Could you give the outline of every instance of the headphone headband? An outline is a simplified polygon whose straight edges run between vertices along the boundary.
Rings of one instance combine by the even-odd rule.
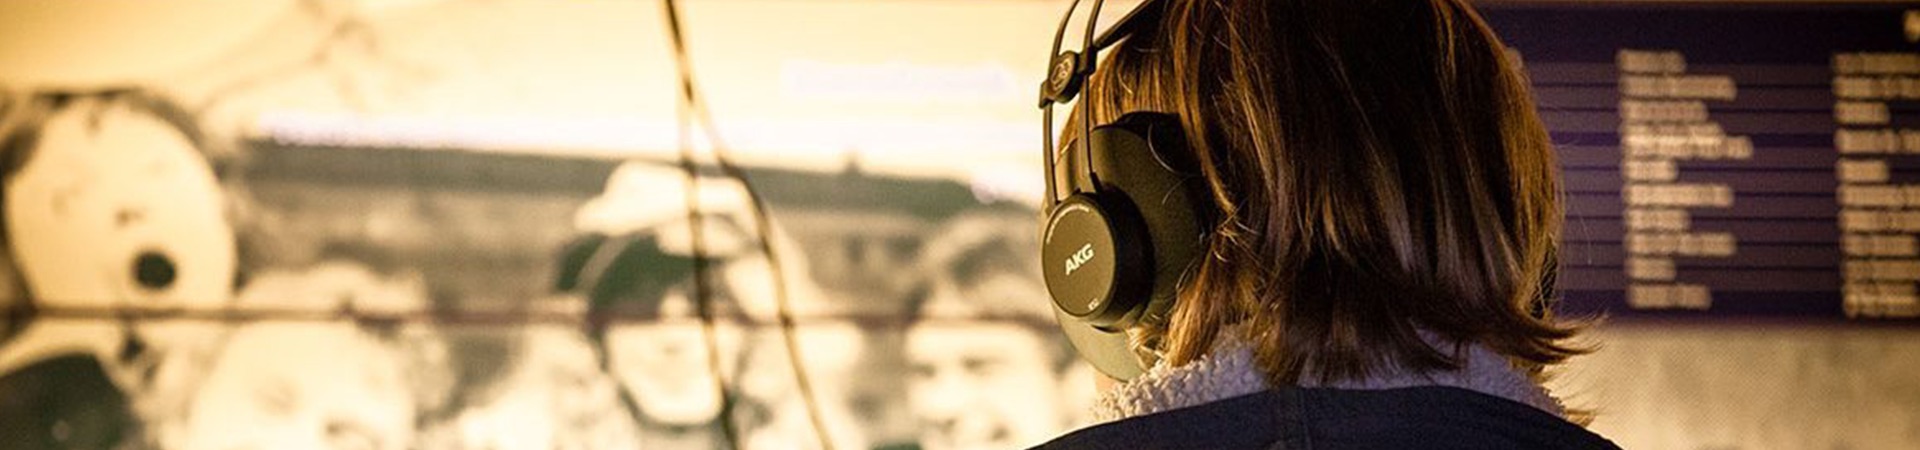
[[[1060,49],[1066,28],[1079,1],[1075,0],[1058,28],[1050,54],[1051,62],[1047,79],[1042,83],[1038,106],[1042,108],[1072,100],[1078,93],[1082,81],[1093,73],[1098,52],[1107,49],[1140,30],[1145,24],[1159,21],[1164,13],[1166,1],[1161,0],[1145,0],[1111,26],[1095,36],[1093,32],[1098,20],[1098,12],[1106,0],[1095,0],[1086,33],[1088,37],[1079,52],[1070,51],[1062,53]]]
[[[1114,379],[1131,379],[1156,361],[1128,345],[1126,330],[1138,324],[1159,321],[1172,307],[1180,276],[1186,271],[1203,238],[1201,218],[1192,199],[1198,171],[1183,162],[1192,160],[1178,117],[1154,112],[1129,112],[1108,123],[1094,124],[1087,98],[1076,103],[1078,137],[1057,150],[1053,138],[1053,106],[1076,98],[1093,72],[1100,51],[1145,28],[1163,15],[1165,1],[1149,0],[1136,7],[1105,32],[1094,33],[1104,0],[1093,1],[1080,51],[1059,51],[1076,5],[1076,0],[1062,20],[1054,41],[1050,71],[1040,88],[1039,105],[1043,110],[1045,168],[1047,175],[1046,221],[1041,230],[1042,269],[1057,320],[1083,358]]]
[[[1163,15],[1166,2],[1162,0],[1145,0],[1107,29],[1095,35],[1100,12],[1106,0],[1094,0],[1085,27],[1083,44],[1080,51],[1060,51],[1068,27],[1080,1],[1074,0],[1058,26],[1050,52],[1049,73],[1041,85],[1038,105],[1043,111],[1043,144],[1045,172],[1049,174],[1046,183],[1046,198],[1049,205],[1056,205],[1063,201],[1059,188],[1055,186],[1056,144],[1053,140],[1053,105],[1074,100],[1087,80],[1096,70],[1099,52],[1140,30],[1145,24],[1158,21]],[[1085,138],[1091,135],[1090,106],[1082,102],[1074,105],[1081,117],[1080,145],[1069,145],[1069,151],[1074,147],[1082,149],[1082,158],[1086,157]],[[1089,189],[1097,189],[1097,174],[1083,170]]]

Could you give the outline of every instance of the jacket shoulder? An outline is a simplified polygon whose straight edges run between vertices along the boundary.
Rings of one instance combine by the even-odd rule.
[[[1613,449],[1618,447],[1596,434],[1557,417],[1516,402],[1463,389],[1444,387],[1420,387],[1384,390],[1354,390],[1283,388],[1099,425],[1076,431],[1036,448],[1045,449],[1309,449],[1424,448],[1498,449],[1502,448]]]

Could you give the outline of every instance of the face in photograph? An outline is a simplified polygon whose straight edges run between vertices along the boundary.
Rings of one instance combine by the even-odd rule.
[[[635,425],[619,400],[617,383],[601,369],[592,343],[572,327],[554,325],[536,325],[525,328],[520,348],[511,354],[511,374],[484,390],[490,392],[484,399],[466,403],[449,427],[450,434],[427,437],[443,441],[419,446],[425,448],[554,449],[600,449],[635,448],[638,444]]]
[[[221,308],[230,302],[237,263],[233,232],[226,218],[226,196],[200,146],[204,143],[194,117],[161,98],[133,90],[77,94],[44,94],[23,102],[0,153],[4,166],[4,212],[9,286],[0,291],[0,306],[65,312],[24,320],[24,314],[0,317],[0,370],[37,371],[85,352],[111,384],[140,423],[139,440],[164,440],[213,348],[218,345],[220,327],[168,317],[175,312]],[[116,316],[140,317],[136,320],[112,320]]]
[[[1019,324],[995,323],[961,324],[918,324],[908,337],[911,370],[909,389],[910,410],[916,419],[924,449],[953,449],[1017,448],[1041,442],[1059,431],[1057,405],[1052,401],[1058,394],[1049,360],[1040,346],[1046,344],[1031,329]]]
[[[40,355],[88,348],[104,361],[116,384],[136,395],[144,416],[163,415],[176,405],[198,364],[189,360],[218,342],[214,327],[165,318],[170,313],[225,307],[231,299],[237,261],[232,229],[226,219],[225,195],[200,147],[201,139],[194,118],[163,99],[134,91],[41,97],[31,102],[28,122],[5,140],[4,218],[8,250],[23,290],[6,292],[26,296],[35,309],[148,316],[129,327],[98,320],[49,319],[20,325],[22,336],[10,352],[0,352],[0,367],[29,364]]]
[[[75,308],[132,308],[162,311],[219,306],[230,298],[236,261],[232,229],[225,219],[222,189],[192,139],[179,127],[126,101],[74,100],[48,117],[34,142],[16,150],[25,152],[25,164],[7,176],[5,190],[5,217],[9,245],[29,289],[38,305]]]
[[[200,449],[404,449],[410,444],[415,424],[415,410],[401,354],[380,340],[347,322],[264,322],[247,325],[234,333],[189,406],[184,447]]]
[[[928,301],[933,315],[921,319],[907,330],[905,351],[911,371],[908,386],[909,409],[916,421],[922,447],[931,450],[1024,448],[1059,434],[1062,425],[1061,396],[1052,348],[1060,345],[1029,321],[997,320],[978,315],[937,313],[944,306],[967,302],[958,289],[943,289]],[[1029,282],[1014,276],[993,276],[967,292],[977,295],[1029,295],[1033,290]]]
[[[716,323],[714,339],[720,353],[716,356],[697,314],[696,305],[683,288],[667,290],[659,305],[658,320],[617,321],[608,326],[604,338],[609,369],[647,420],[663,424],[684,426],[705,424],[718,418],[722,407],[722,397],[715,376],[730,376],[742,337],[742,330],[734,323]],[[715,374],[713,365],[717,357],[722,374]]]

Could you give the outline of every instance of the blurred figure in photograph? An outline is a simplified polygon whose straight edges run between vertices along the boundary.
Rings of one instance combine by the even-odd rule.
[[[587,333],[608,373],[619,383],[621,402],[641,427],[645,448],[711,448],[724,446],[723,405],[733,393],[723,391],[718,380],[735,376],[740,360],[739,346],[745,332],[739,311],[728,293],[709,293],[715,316],[713,328],[703,327],[692,296],[692,259],[665,253],[653,239],[590,243],[617,253],[607,258],[589,257],[585,272],[592,284],[588,294]],[[607,266],[596,267],[594,259],[607,260]]]
[[[443,352],[429,332],[410,319],[426,309],[426,287],[417,274],[355,259],[329,256],[311,267],[265,271],[250,281],[237,300],[236,309],[255,319],[239,326],[224,345],[186,411],[186,433],[176,446],[185,449],[401,449],[413,446],[418,411],[430,407],[445,385],[444,359],[423,355]]]
[[[312,322],[256,323],[243,326],[234,336],[191,406],[184,448],[291,449],[405,449],[411,442],[415,415],[400,356],[389,348],[389,342],[351,322],[319,321]]]
[[[510,373],[482,389],[486,393],[461,409],[444,430],[422,445],[422,449],[565,450],[616,449],[640,448],[637,426],[621,396],[618,383],[601,368],[595,346],[575,326],[547,323],[537,323],[518,331],[517,348],[510,353]]]
[[[865,447],[860,431],[846,408],[845,373],[859,353],[860,335],[853,325],[818,319],[826,306],[797,255],[797,247],[775,230],[766,230],[784,254],[785,277],[779,280],[789,294],[789,313],[801,318],[793,336],[803,354],[799,365],[790,361],[777,324],[776,274],[761,248],[743,185],[728,179],[700,178],[701,235],[697,257],[686,201],[686,177],[669,166],[633,162],[614,172],[604,195],[584,205],[575,222],[583,234],[564,250],[556,287],[586,301],[586,334],[606,372],[618,382],[620,401],[638,424],[641,448],[729,448],[729,426],[741,448],[817,448],[816,418],[839,449]],[[798,387],[794,367],[806,369],[814,401],[808,402]],[[708,270],[704,286],[698,278],[698,267]]]
[[[1064,382],[1063,374],[1084,372],[1069,370],[1078,363],[1069,344],[1056,333],[1034,252],[1032,212],[979,211],[959,215],[931,237],[923,251],[924,271],[930,276],[925,295],[913,309],[905,335],[905,351],[909,369],[908,406],[918,428],[917,444],[898,444],[881,448],[894,449],[957,450],[1022,448],[1040,443],[1066,430],[1075,417],[1068,385],[1089,390],[1093,387]]]
[[[181,318],[181,314],[222,309],[230,302],[236,277],[236,253],[228,196],[214,167],[233,158],[206,136],[193,115],[167,98],[135,88],[81,92],[41,93],[10,98],[0,115],[0,172],[4,230],[0,238],[14,276],[4,341],[0,343],[0,437],[0,448],[99,448],[152,445],[171,429],[222,331],[218,324]]]

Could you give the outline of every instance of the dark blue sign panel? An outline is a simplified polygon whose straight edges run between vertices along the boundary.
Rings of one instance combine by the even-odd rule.
[[[1705,3],[1633,4],[1492,2],[1481,6],[1486,17],[1517,54],[1532,79],[1540,112],[1558,145],[1568,203],[1561,277],[1562,308],[1575,312],[1604,311],[1615,317],[1754,317],[1920,323],[1920,156],[1920,4],[1859,4]]]

